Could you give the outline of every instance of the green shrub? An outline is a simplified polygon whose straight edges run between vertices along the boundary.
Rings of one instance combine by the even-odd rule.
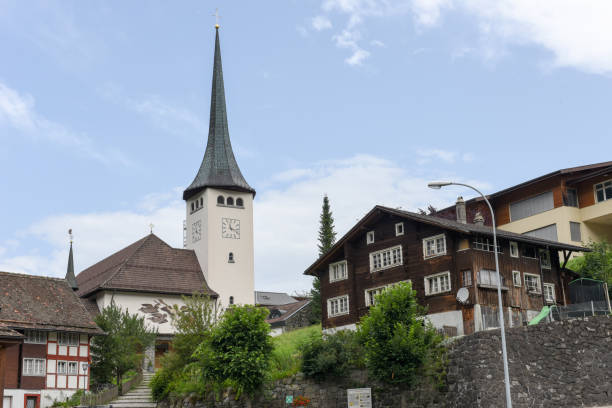
[[[164,368],[160,368],[155,374],[151,380],[150,386],[152,393],[152,399],[155,401],[161,401],[165,399],[169,396],[170,390],[170,385],[173,378],[173,372],[170,370]]]
[[[358,335],[364,347],[365,363],[370,374],[379,380],[391,383],[413,384],[420,375],[433,375],[443,369],[443,365],[439,363],[443,349],[441,345],[442,338],[430,324],[426,324],[424,319],[425,311],[417,302],[416,293],[412,288],[410,283],[401,283],[391,288],[387,289],[376,297],[376,304],[370,308],[369,314],[363,317],[358,328]]]
[[[321,337],[321,326],[319,324],[303,328],[284,333],[279,336],[272,339],[273,346],[274,348],[271,355],[270,366],[268,373],[268,380],[273,381],[291,376],[299,372],[301,367],[301,350],[304,344],[312,335]]]
[[[358,368],[364,365],[361,356],[361,348],[354,332],[343,330],[324,337],[320,336],[313,336],[304,345],[302,349],[302,372],[308,377],[321,381],[332,377],[336,378],[345,376],[350,368]]]
[[[81,405],[81,397],[85,394],[85,390],[79,389],[73,395],[66,399],[66,401],[62,402],[57,401],[57,400],[53,402],[52,407],[63,407],[67,408],[74,407]]]

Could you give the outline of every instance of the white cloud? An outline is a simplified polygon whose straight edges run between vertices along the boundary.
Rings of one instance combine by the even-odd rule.
[[[421,165],[429,163],[433,160],[442,161],[450,164],[455,163],[456,160],[459,159],[465,162],[469,162],[473,160],[473,154],[469,152],[462,153],[456,152],[440,149],[430,148],[425,149],[419,149],[415,152],[419,158],[416,162]]]
[[[383,48],[387,47],[386,46],[386,44],[381,41],[377,40],[374,40],[370,41],[370,43],[371,45]]]
[[[5,124],[26,135],[32,140],[37,141],[42,140],[54,144],[63,146],[69,150],[107,165],[120,164],[126,166],[134,165],[122,152],[116,150],[97,147],[90,138],[85,135],[77,133],[62,125],[45,118],[36,111],[34,97],[28,94],[23,95],[0,81],[0,125]]]
[[[329,195],[339,238],[361,217],[377,204],[413,210],[425,207],[429,204],[439,207],[453,203],[459,192],[449,188],[438,192],[425,187],[429,179],[416,176],[414,170],[401,167],[393,162],[369,155],[359,155],[348,158],[315,163],[308,167],[289,170],[271,178],[287,182],[257,193],[254,211],[256,288],[264,290],[286,291],[303,290],[310,288],[311,280],[301,274],[316,258],[318,221],[324,193]],[[182,247],[182,221],[185,215],[184,203],[180,198],[180,188],[169,192],[148,195],[130,211],[96,212],[73,214],[61,214],[34,221],[31,226],[15,234],[16,243],[9,245],[3,241],[4,252],[0,254],[0,270],[63,277],[65,273],[68,248],[67,229],[73,228],[75,236],[75,263],[79,271],[89,266],[149,233],[149,224],[154,223],[154,232],[172,246]],[[431,174],[431,179],[452,178],[453,174],[437,174]]]
[[[317,16],[312,19],[311,24],[313,28],[317,31],[321,31],[332,28],[332,24],[330,20],[327,17],[323,16]]]
[[[344,29],[340,34],[333,37],[337,46],[341,48],[347,48],[352,50],[352,55],[344,60],[346,63],[352,66],[361,65],[364,60],[369,57],[370,53],[362,48],[357,44],[360,39],[360,33],[355,30]]]

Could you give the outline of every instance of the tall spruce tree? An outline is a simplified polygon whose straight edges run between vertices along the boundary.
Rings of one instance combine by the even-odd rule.
[[[330,207],[328,196],[324,195],[321,215],[320,216],[320,224],[318,241],[319,257],[323,256],[331,248],[335,242],[336,236],[334,229],[334,221]],[[320,290],[320,280],[316,276],[313,281],[313,287],[311,291],[312,303],[312,322],[321,322],[322,310]]]

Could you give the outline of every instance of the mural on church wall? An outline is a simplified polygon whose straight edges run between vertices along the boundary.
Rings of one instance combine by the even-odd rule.
[[[169,305],[162,299],[158,299],[154,301],[154,304],[146,303],[141,304],[139,311],[148,316],[146,319],[154,323],[159,324],[167,323],[169,321],[168,318],[172,318],[174,311],[173,306]],[[186,307],[181,305],[180,310],[182,310]]]

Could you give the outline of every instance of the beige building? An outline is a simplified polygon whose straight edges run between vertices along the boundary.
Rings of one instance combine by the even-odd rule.
[[[487,196],[495,211],[496,223],[499,228],[508,231],[569,244],[587,244],[591,241],[599,241],[606,240],[612,243],[612,161],[570,168],[555,171]],[[467,201],[467,217],[469,222],[479,210],[484,215],[487,225],[491,224],[489,213],[485,203],[479,198]],[[439,217],[455,218],[455,206],[437,212]]]

